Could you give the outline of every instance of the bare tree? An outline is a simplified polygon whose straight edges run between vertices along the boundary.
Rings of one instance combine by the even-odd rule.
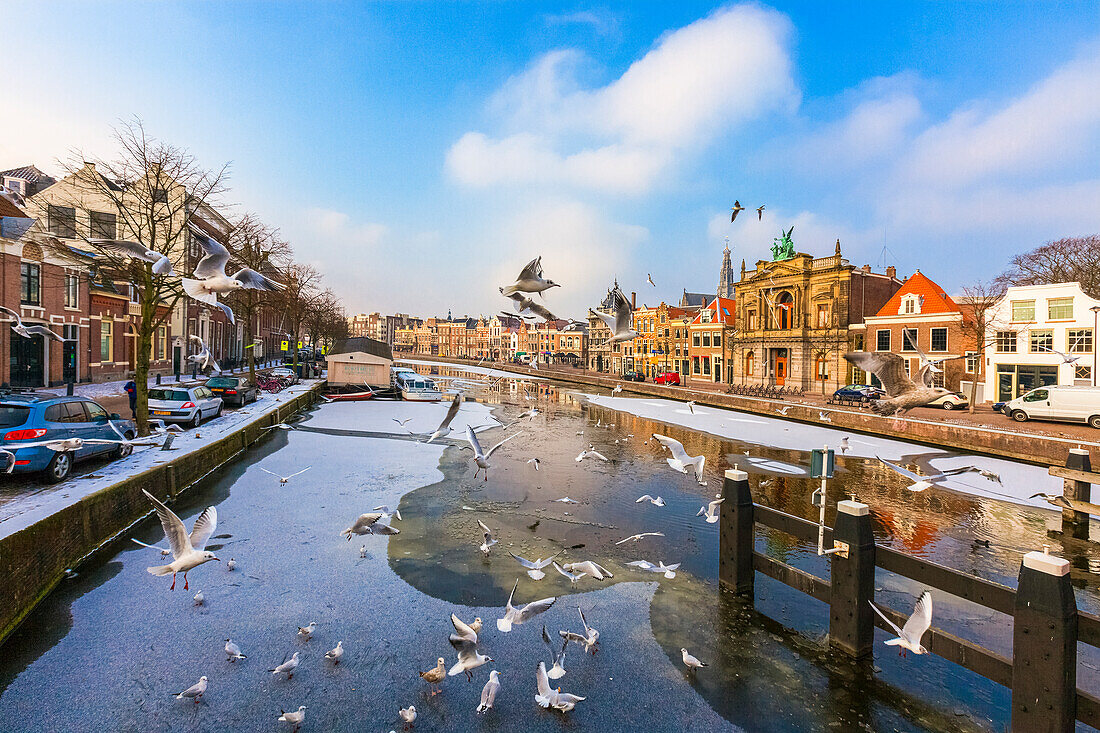
[[[277,231],[264,224],[253,214],[245,214],[234,221],[228,234],[226,246],[235,262],[277,280],[280,273],[291,264],[292,252],[290,245],[280,238]],[[242,323],[245,349],[250,379],[255,381],[255,351],[253,347],[257,318],[263,309],[278,303],[281,297],[278,293],[247,288],[237,291],[226,297],[227,302],[233,309],[237,320]]]
[[[995,325],[994,320],[995,306],[1005,292],[999,278],[989,282],[978,281],[963,288],[960,305],[963,312],[962,331],[975,344],[976,352],[975,366],[969,399],[969,412],[974,413],[978,381],[984,377],[985,351],[990,344],[988,334],[991,327]]]
[[[136,419],[139,435],[148,435],[148,377],[155,329],[166,323],[182,294],[178,275],[167,272],[111,244],[111,240],[129,241],[166,256],[176,273],[184,268],[188,239],[188,221],[198,211],[211,208],[216,198],[224,192],[228,166],[209,172],[187,151],[148,136],[141,122],[136,120],[114,129],[114,139],[120,149],[115,159],[108,161],[73,152],[65,166],[68,205],[87,212],[109,210],[115,220],[91,218],[87,233],[76,229],[74,237],[85,241],[82,247],[93,251],[97,266],[108,279],[124,282],[136,289],[141,317],[136,325],[135,381],[137,389]]]
[[[1071,237],[1049,242],[1028,252],[1014,256],[1007,269],[994,281],[1001,288],[1014,285],[1036,285],[1069,282],[1078,282],[1084,292],[1094,298],[1100,297],[1100,235],[1095,234],[1082,237]]]
[[[296,369],[298,362],[298,353],[297,344],[302,334],[302,327],[311,306],[319,296],[320,272],[311,265],[294,263],[282,269],[280,280],[287,286],[278,296],[278,303],[283,312],[283,323],[288,337],[289,345],[293,353],[292,366]]]
[[[310,342],[315,348],[320,345],[331,346],[335,341],[347,337],[348,330],[346,313],[343,308],[339,299],[331,289],[326,289],[317,296],[307,307],[306,316],[304,320],[304,326],[310,338]]]

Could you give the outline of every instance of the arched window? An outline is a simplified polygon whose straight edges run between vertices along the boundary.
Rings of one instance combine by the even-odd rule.
[[[828,363],[824,353],[820,353],[815,356],[814,363],[814,371],[815,379],[819,381],[824,381],[828,379]]]
[[[776,303],[777,312],[776,317],[780,329],[788,329],[793,327],[793,297],[790,293],[785,291],[778,296]]]
[[[753,351],[748,351],[744,358],[745,363],[744,370],[746,376],[753,376],[754,374],[755,359]]]

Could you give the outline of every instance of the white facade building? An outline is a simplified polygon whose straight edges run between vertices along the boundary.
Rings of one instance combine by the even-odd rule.
[[[1088,385],[1096,384],[1096,328],[1100,302],[1086,295],[1076,282],[1045,285],[1011,287],[989,313],[986,335],[986,396],[996,401],[1005,401],[1043,384]]]

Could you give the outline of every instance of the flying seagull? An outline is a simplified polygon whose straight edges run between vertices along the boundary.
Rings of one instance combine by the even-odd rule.
[[[490,552],[490,548],[499,542],[493,538],[491,529],[479,519],[478,524],[482,531],[484,539],[483,543],[479,546],[479,550],[487,557]]]
[[[735,200],[735,204],[731,209],[731,223],[733,223],[740,212],[744,210],[744,207],[740,205],[739,200]]]
[[[217,295],[229,293],[243,289],[251,289],[265,291],[285,290],[285,286],[249,268],[243,268],[230,277],[226,275],[226,268],[230,258],[230,253],[224,246],[211,238],[204,236],[196,236],[192,239],[203,249],[204,255],[196,265],[193,272],[195,279],[181,278],[181,284],[188,296],[212,306],[217,306]]]
[[[75,340],[73,339],[66,339],[43,325],[25,325],[18,313],[6,307],[0,306],[0,312],[4,313],[12,317],[6,320],[14,320],[15,324],[11,327],[14,332],[26,338],[30,338],[37,335],[41,335],[54,340],[63,342]]]
[[[556,316],[544,306],[534,301],[521,292],[514,292],[510,294],[505,293],[505,288],[499,288],[500,292],[513,301],[515,310],[519,315],[524,316],[528,313],[542,318],[546,321],[551,321],[558,320]],[[504,316],[512,317],[505,313]]]
[[[446,415],[435,431],[434,430],[425,442],[430,443],[435,439],[444,437],[454,430],[449,426],[458,413],[463,400],[463,394],[460,392],[456,394],[448,408]]]
[[[887,393],[887,397],[872,402],[872,409],[879,415],[887,416],[896,414],[900,416],[912,408],[925,405],[952,392],[944,388],[929,386],[930,376],[928,364],[920,370],[915,381],[906,376],[904,359],[897,354],[872,352],[849,352],[844,355],[847,361],[866,372],[872,373],[879,379]]]
[[[141,244],[133,241],[110,239],[88,239],[87,242],[99,249],[153,264],[152,272],[157,275],[174,276],[168,255],[152,250]]]
[[[689,466],[693,467],[697,483],[702,486],[708,485],[703,479],[703,474],[705,463],[705,455],[692,457],[687,454],[682,443],[673,438],[654,433],[652,436],[672,452],[672,457],[666,458],[667,464],[675,470],[687,474]]]
[[[761,205],[756,209],[758,213],[758,221],[762,219],[762,215],[766,207],[766,205]]]
[[[645,560],[640,560],[627,563],[627,565],[637,567],[643,570],[656,573],[663,573],[665,578],[670,579],[675,578],[676,574],[674,571],[680,567],[680,563],[669,565],[665,565],[661,560],[657,565]]]
[[[585,651],[593,654],[597,651],[600,632],[588,624],[585,617],[582,609],[578,605],[578,611],[580,615],[585,632],[583,635],[568,631],[558,631],[562,638],[581,644],[585,647]]]
[[[615,288],[610,293],[613,315],[606,314],[601,311],[592,311],[603,322],[611,332],[611,336],[606,343],[610,345],[631,340],[640,335],[631,328],[633,312],[630,303],[619,288]]]
[[[1079,512],[1100,516],[1100,505],[1075,499],[1068,499],[1062,495],[1053,495],[1042,493],[1037,493],[1030,496],[1029,499],[1041,498],[1054,506]]]
[[[921,492],[934,485],[950,477],[969,472],[979,472],[978,468],[971,466],[967,466],[945,470],[938,473],[925,475],[918,474],[899,465],[888,462],[876,455],[879,461],[886,467],[912,482],[907,488],[914,492]]]
[[[1062,358],[1064,364],[1073,364],[1079,360],[1080,355],[1071,355],[1061,351],[1048,347],[1038,347],[1043,350],[1057,354]]]
[[[590,445],[588,449],[582,451],[575,459],[576,462],[580,462],[587,458],[597,458],[605,462],[609,460],[606,456],[594,450],[594,446]]]
[[[198,365],[200,370],[205,371],[209,368],[216,372],[221,370],[214,358],[211,351],[205,342],[198,335],[190,334],[189,340],[197,345],[197,352],[188,356],[187,361]]]
[[[590,560],[572,563],[563,563],[561,568],[574,573],[581,572],[597,580],[601,581],[607,578],[614,577],[612,573],[602,566]]]
[[[457,661],[448,672],[448,676],[455,676],[462,673],[466,674],[468,681],[472,679],[472,670],[494,660],[490,657],[477,651],[478,635],[474,628],[460,620],[453,612],[450,618],[455,629],[455,633],[449,635],[449,642],[457,652]]]
[[[541,255],[527,264],[520,272],[515,283],[502,289],[502,294],[509,298],[513,293],[525,292],[530,293],[541,293],[546,290],[559,285],[551,280],[544,278],[541,263]]]
[[[569,579],[573,585],[587,574],[584,572],[577,573],[566,570],[556,562],[553,562],[554,568],[563,576]]]
[[[536,670],[537,692],[534,699],[542,708],[553,708],[562,712],[569,712],[575,707],[576,703],[586,698],[559,691],[560,687],[554,690],[550,687],[548,675],[545,667],[545,663],[540,661]]]
[[[915,605],[913,613],[901,628],[883,614],[873,602],[869,602],[875,611],[898,636],[886,641],[885,645],[899,646],[918,655],[928,653],[927,649],[921,645],[921,640],[924,634],[930,628],[932,620],[932,597],[930,591],[924,591]]]
[[[565,675],[564,661],[569,638],[563,638],[560,651],[555,651],[555,645],[548,633],[545,624],[543,624],[542,631],[542,638],[544,642],[550,649],[552,656],[552,668],[548,671],[547,676],[550,679],[559,679]]]
[[[352,525],[341,532],[350,542],[352,534],[361,535],[369,534],[376,535],[398,535],[400,531],[392,526],[383,524],[379,521],[384,515],[380,512],[371,512],[360,515]]]
[[[719,519],[718,508],[724,500],[719,493],[713,501],[709,502],[707,506],[701,507],[696,516],[706,516],[706,523],[716,523]]]
[[[615,543],[617,545],[630,541],[634,541],[636,542],[647,536],[658,536],[663,537],[665,536],[663,532],[646,532],[629,536],[620,540]]]
[[[651,286],[656,287],[655,283],[653,282],[651,274],[647,274],[647,281]]]
[[[538,471],[540,470],[540,464],[541,462],[539,458],[535,457],[528,460],[527,463],[533,465],[535,470]]]
[[[655,506],[660,507],[664,507],[666,504],[661,496],[654,497],[648,494],[644,494],[636,499],[634,503],[640,503],[644,501],[648,501]]]
[[[530,620],[535,616],[548,610],[556,601],[554,597],[537,600],[517,607],[512,605],[512,600],[519,581],[517,579],[506,604],[504,617],[496,620],[496,624],[499,630],[506,633],[512,630],[513,625],[519,625]]]
[[[185,580],[184,590],[188,589],[187,573],[192,569],[211,560],[221,561],[213,552],[203,550],[206,544],[215,531],[217,523],[217,513],[214,507],[207,507],[195,521],[192,532],[188,535],[182,522],[176,514],[146,490],[141,490],[153,504],[161,523],[173,555],[173,562],[167,565],[148,567],[146,571],[155,576],[164,576],[171,573],[174,578],[170,590],[174,590],[177,573],[183,571]]]
[[[262,471],[279,478],[281,484],[286,484],[292,478],[303,473],[311,468],[311,466],[307,466],[307,467],[295,473],[285,476],[270,471],[262,467],[257,467]]]
[[[502,440],[485,452],[479,442],[472,426],[467,425],[467,438],[470,447],[474,453],[474,461],[477,466],[474,476],[475,480],[479,471],[485,470],[484,480],[487,481],[487,473],[491,465],[488,460],[491,455],[505,443],[523,433],[516,433]]]
[[[538,557],[534,562],[510,552],[508,553],[523,566],[528,569],[527,574],[534,580],[540,580],[546,576],[542,569],[550,565],[554,558],[561,554],[560,550],[559,552],[544,559]]]

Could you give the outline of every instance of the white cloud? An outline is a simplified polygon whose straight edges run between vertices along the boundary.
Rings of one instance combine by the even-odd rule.
[[[588,26],[601,35],[617,35],[619,23],[618,16],[605,9],[589,10],[558,14],[549,14],[544,16],[545,21],[549,26],[572,25],[584,25]]]
[[[788,51],[789,23],[784,15],[752,5],[727,7],[662,37],[653,48],[607,86],[585,89],[578,83],[578,67],[585,59],[577,50],[558,50],[545,55],[524,72],[509,80],[493,98],[490,107],[507,131],[499,141],[479,132],[466,133],[447,155],[447,167],[454,179],[469,185],[484,186],[525,182],[560,184],[633,195],[649,190],[658,177],[680,158],[708,144],[715,136],[773,110],[791,110],[799,103]]]
[[[311,208],[306,211],[306,220],[320,236],[325,238],[338,247],[365,247],[372,248],[379,244],[390,230],[386,225],[372,222],[360,223],[352,223],[351,217],[346,213],[334,210],[321,208]]]

